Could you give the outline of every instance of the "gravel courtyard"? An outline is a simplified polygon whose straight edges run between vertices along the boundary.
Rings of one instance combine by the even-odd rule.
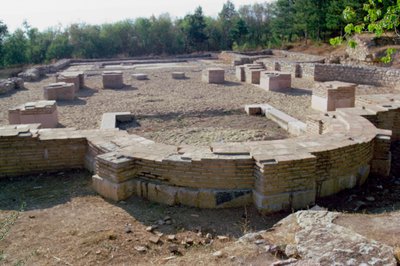
[[[300,79],[293,80],[293,88],[284,93],[270,92],[265,91],[255,86],[238,82],[234,75],[234,68],[214,61],[200,60],[177,64],[162,64],[127,66],[117,66],[118,70],[123,70],[126,87],[120,90],[102,90],[101,72],[105,69],[95,69],[93,65],[72,66],[67,70],[84,70],[88,75],[85,80],[85,89],[79,91],[74,101],[58,101],[59,121],[61,127],[73,127],[79,129],[85,129],[98,128],[101,120],[102,114],[106,112],[130,112],[134,114],[136,119],[135,123],[123,126],[128,131],[156,141],[171,144],[184,144],[205,145],[215,142],[249,141],[285,138],[289,135],[275,123],[263,117],[248,117],[243,110],[244,104],[267,103],[283,111],[292,116],[304,121],[309,114],[314,113],[310,107],[312,81]],[[39,82],[25,83],[27,89],[0,96],[0,125],[8,124],[7,109],[23,103],[43,99],[43,86],[56,81],[54,76],[49,76]],[[201,82],[201,72],[204,68],[216,65],[225,69],[227,82],[223,85],[208,84]],[[174,71],[184,71],[187,78],[183,80],[173,80],[170,74]],[[131,77],[132,73],[147,73],[150,79],[142,81],[135,80]]]

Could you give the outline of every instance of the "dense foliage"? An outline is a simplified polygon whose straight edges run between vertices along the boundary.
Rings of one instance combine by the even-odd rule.
[[[343,11],[346,7],[350,7],[353,21],[359,21],[369,12],[362,8],[365,0],[277,0],[271,3],[267,2],[235,7],[233,3],[228,0],[224,5],[216,18],[205,16],[200,6],[194,12],[179,19],[172,19],[167,13],[158,17],[142,18],[120,21],[115,23],[98,25],[80,24],[72,24],[65,28],[52,28],[42,31],[32,27],[26,22],[18,29],[13,32],[9,32],[6,25],[0,21],[0,65],[5,66],[32,63],[40,63],[62,58],[94,58],[187,53],[199,51],[215,51],[229,49],[241,50],[281,46],[294,41],[310,40],[327,41],[332,37],[343,34],[342,30],[347,23],[343,16]],[[371,21],[375,19],[372,12],[369,17]],[[375,26],[375,32],[380,27]],[[369,0],[369,2],[381,2]]]

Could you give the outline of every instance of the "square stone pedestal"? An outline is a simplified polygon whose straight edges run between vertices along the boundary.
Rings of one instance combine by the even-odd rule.
[[[58,123],[58,119],[57,106],[55,101],[40,101],[36,102],[29,102],[8,110],[8,114],[9,124],[31,124],[40,123],[42,128],[53,128],[57,127]]]
[[[56,81],[58,82],[73,83],[75,88],[75,93],[84,87],[84,73],[82,72],[62,72],[56,77]]]
[[[73,100],[75,97],[75,87],[74,83],[73,83],[57,82],[59,83],[55,83],[49,84],[50,85],[44,87],[44,98],[47,100]]]
[[[106,71],[102,73],[103,88],[106,89],[120,89],[124,87],[125,86],[123,82],[123,73],[120,71]]]
[[[260,73],[260,87],[268,91],[279,91],[285,89],[291,88],[291,75],[290,73],[274,71],[264,71]]]
[[[355,106],[355,88],[357,84],[348,83],[336,81],[332,81],[330,82],[324,82],[317,85],[313,91],[312,100],[312,108],[323,112],[334,111],[338,108],[351,108]]]
[[[218,84],[222,84],[225,82],[225,78],[224,77],[225,73],[224,69],[220,68],[209,68],[202,71],[202,81],[208,83]]]

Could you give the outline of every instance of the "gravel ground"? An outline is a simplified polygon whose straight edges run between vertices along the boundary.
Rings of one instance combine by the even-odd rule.
[[[135,68],[131,67],[123,67],[125,86],[123,90],[103,90],[100,76],[101,70],[89,71],[93,66],[87,65],[70,67],[70,70],[84,70],[91,73],[85,80],[86,88],[80,91],[74,101],[58,101],[59,119],[61,126],[82,129],[98,128],[103,113],[129,111],[136,115],[135,125],[124,125],[128,131],[161,142],[171,144],[189,144],[202,145],[214,142],[247,141],[287,138],[288,134],[273,122],[263,117],[248,117],[243,110],[244,104],[267,103],[301,120],[305,121],[307,115],[313,113],[310,107],[312,82],[308,80],[296,79],[292,82],[295,88],[283,93],[267,92],[255,86],[237,82],[234,76],[234,68],[209,61],[200,60],[186,63],[174,64],[141,65]],[[25,83],[27,89],[6,95],[0,96],[0,124],[8,124],[7,109],[26,102],[39,100],[43,99],[43,86],[55,81],[55,77],[48,77],[39,82]],[[201,70],[211,65],[223,66],[226,71],[226,78],[227,82],[223,85],[207,84],[201,82]],[[174,71],[182,71],[186,73],[187,79],[183,80],[173,80],[170,74]],[[132,73],[148,73],[149,80],[138,81],[131,78]]]

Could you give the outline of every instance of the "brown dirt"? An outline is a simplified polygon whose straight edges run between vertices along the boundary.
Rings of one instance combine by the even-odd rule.
[[[8,234],[0,243],[0,265],[22,264],[31,265],[130,265],[166,264],[168,258],[174,255],[168,249],[173,244],[178,245],[179,254],[168,262],[175,265],[186,265],[195,261],[197,265],[216,265],[222,261],[229,262],[232,258],[215,258],[212,253],[232,243],[244,233],[269,228],[286,214],[278,214],[265,217],[260,216],[253,207],[216,210],[199,209],[180,206],[172,207],[153,203],[134,197],[125,202],[117,203],[109,202],[97,195],[90,187],[90,174],[84,171],[72,171],[37,176],[33,175],[20,178],[0,180],[2,191],[0,195],[0,234],[4,228],[3,222],[12,220],[11,215],[23,208],[13,225],[9,227]],[[172,225],[162,225],[153,233],[146,231],[146,227],[153,225],[166,216],[171,216]],[[236,255],[237,261],[245,261],[254,256],[254,252],[244,250]],[[156,233],[162,233],[160,244],[153,244],[148,241]],[[172,242],[167,241],[168,234],[175,234],[177,240]],[[205,244],[207,232],[212,235],[212,243]],[[190,237],[195,242],[191,245],[181,244]],[[136,250],[138,246],[146,247],[147,251],[143,253]],[[270,256],[267,261],[275,261],[274,257]],[[227,236],[227,239],[218,239],[218,236]],[[133,232],[127,233],[127,226]]]
[[[129,111],[136,115],[137,125],[141,127],[133,127],[129,131],[157,141],[172,144],[208,144],[214,142],[246,141],[276,139],[288,137],[287,133],[273,122],[265,118],[259,117],[248,117],[243,110],[244,104],[267,103],[301,120],[305,121],[307,115],[314,112],[310,107],[312,82],[305,80],[297,79],[293,82],[295,88],[285,93],[267,92],[255,86],[236,82],[234,75],[234,69],[225,65],[219,65],[226,69],[226,84],[222,85],[204,84],[201,80],[201,69],[216,63],[197,61],[181,64],[175,67],[157,68],[144,67],[140,69],[130,69],[124,70],[124,79],[127,86],[121,90],[101,90],[101,78],[99,70],[90,72],[92,76],[86,78],[86,88],[80,91],[75,101],[58,101],[59,119],[61,126],[81,129],[98,128],[100,124],[102,113],[109,112]],[[43,86],[56,80],[53,76],[38,82],[26,84],[27,89],[10,94],[0,96],[0,125],[7,124],[7,109],[26,102],[39,100],[43,99]],[[133,80],[130,74],[134,72],[142,72],[149,75],[149,80],[141,81]],[[171,71],[184,71],[188,78],[184,80],[172,80]],[[87,69],[92,66],[71,67],[71,69]]]

